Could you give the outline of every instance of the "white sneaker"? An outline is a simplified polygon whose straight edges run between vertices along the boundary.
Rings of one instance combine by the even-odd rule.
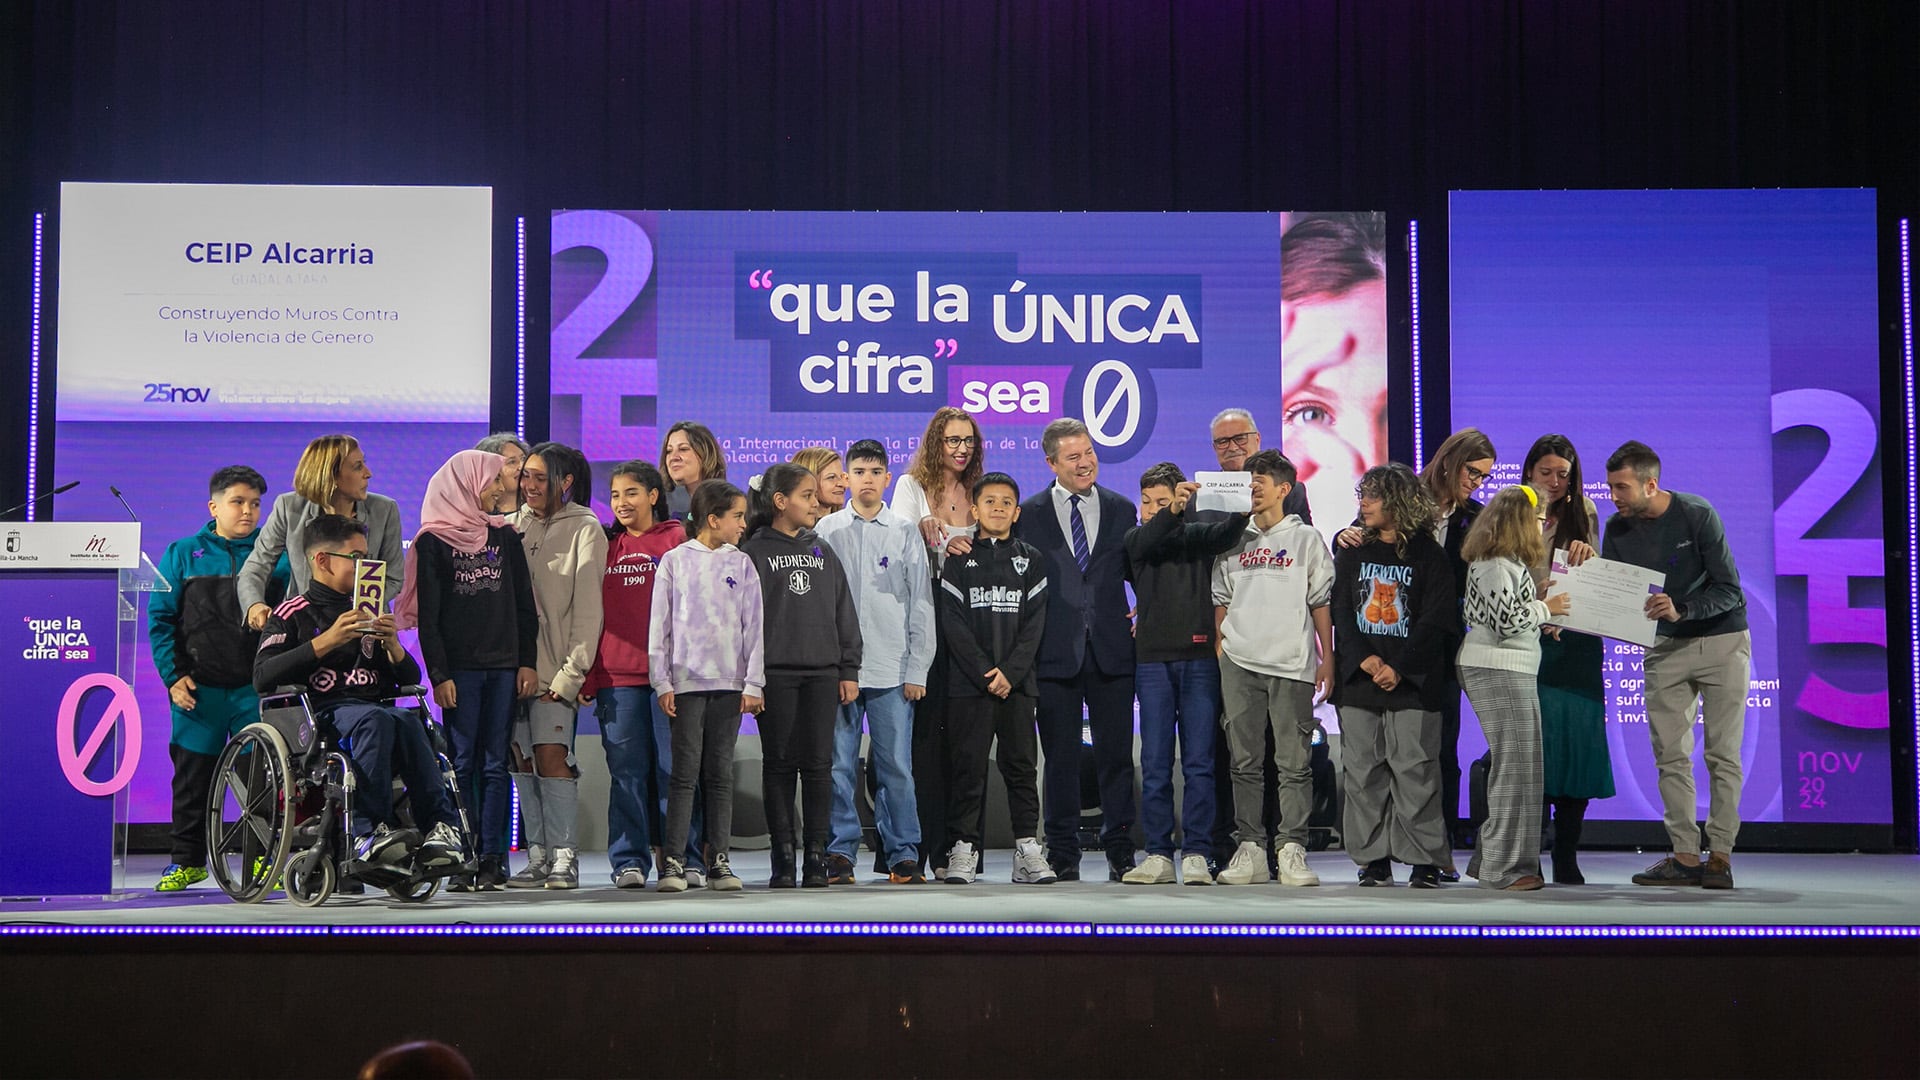
[[[1271,878],[1267,867],[1265,852],[1260,844],[1249,841],[1239,843],[1228,865],[1215,879],[1219,884],[1232,885],[1244,885],[1268,882]]]
[[[1188,854],[1182,859],[1181,866],[1182,883],[1191,886],[1210,886],[1216,883],[1208,869],[1206,857],[1196,854]]]
[[[685,871],[685,877],[689,888],[696,889],[706,888],[709,883],[707,873],[699,868],[688,867]]]
[[[975,878],[978,857],[972,845],[966,842],[956,842],[949,853],[947,871],[944,881],[949,884],[971,884]]]
[[[1282,885],[1300,887],[1318,886],[1321,878],[1307,865],[1304,848],[1300,844],[1289,842],[1279,847],[1276,853],[1278,865],[1278,879]]]
[[[1015,864],[1011,879],[1014,884],[1050,884],[1057,881],[1057,874],[1048,863],[1044,849],[1035,837],[1016,839]]]
[[[1150,854],[1142,863],[1125,873],[1121,879],[1123,883],[1144,885],[1167,884],[1175,883],[1175,871],[1173,861],[1164,855]]]
[[[535,844],[527,848],[529,863],[507,881],[507,888],[539,888],[543,886],[551,869],[551,855],[548,849],[541,845]]]
[[[644,889],[647,878],[647,873],[637,866],[628,866],[615,875],[614,884],[616,888],[633,890]]]
[[[440,822],[431,829],[423,840],[418,856],[419,863],[428,867],[438,867],[460,864],[466,861],[465,846],[459,834],[445,822]]]
[[[546,889],[557,890],[569,890],[578,887],[578,877],[577,854],[573,848],[556,848],[554,852],[554,861],[544,884]]]

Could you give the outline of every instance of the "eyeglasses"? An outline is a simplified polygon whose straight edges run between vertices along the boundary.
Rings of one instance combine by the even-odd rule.
[[[352,561],[367,557],[365,552],[357,553],[335,552],[322,551],[313,553],[311,557],[316,560],[323,557],[329,557]]]
[[[1215,449],[1224,449],[1231,445],[1238,448],[1244,448],[1259,434],[1256,432],[1245,432],[1212,438],[1212,444]]]
[[[954,449],[971,448],[977,445],[979,440],[976,436],[945,436],[942,441],[948,449]]]
[[[1471,484],[1477,486],[1484,482],[1490,474],[1490,472],[1484,472],[1470,465],[1465,465],[1464,468],[1468,479]]]

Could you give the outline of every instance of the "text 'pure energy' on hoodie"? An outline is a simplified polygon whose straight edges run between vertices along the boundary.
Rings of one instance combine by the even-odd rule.
[[[760,577],[766,633],[765,665],[768,671],[835,672],[838,680],[857,681],[861,663],[862,637],[845,571],[836,554],[810,529],[788,536],[769,526],[757,531],[740,546],[752,559]]]

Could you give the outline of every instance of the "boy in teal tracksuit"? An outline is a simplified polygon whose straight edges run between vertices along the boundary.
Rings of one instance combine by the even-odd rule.
[[[212,475],[208,506],[213,518],[196,534],[170,544],[158,568],[173,590],[152,594],[149,606],[149,633],[152,656],[171,703],[170,756],[174,765],[172,857],[155,891],[178,891],[207,878],[207,798],[219,756],[229,737],[258,718],[258,696],[252,685],[252,667],[257,638],[239,615],[236,580],[254,546],[266,481],[255,469],[231,465]],[[275,591],[284,590],[288,569],[284,558],[274,574]]]

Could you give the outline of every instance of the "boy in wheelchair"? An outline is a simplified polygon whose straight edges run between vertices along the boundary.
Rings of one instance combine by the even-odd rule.
[[[400,644],[390,612],[369,623],[360,622],[352,604],[355,560],[368,554],[366,525],[336,514],[315,517],[303,532],[312,574],[309,590],[282,603],[266,621],[254,663],[254,685],[264,695],[291,684],[303,687],[321,724],[330,725],[359,773],[352,824],[356,859],[379,866],[402,866],[411,859],[417,869],[452,868],[467,861],[456,810],[448,804],[436,756],[421,722],[408,712],[384,703],[423,677],[416,661]],[[403,781],[418,830],[399,828],[392,795],[392,779],[396,772]]]

